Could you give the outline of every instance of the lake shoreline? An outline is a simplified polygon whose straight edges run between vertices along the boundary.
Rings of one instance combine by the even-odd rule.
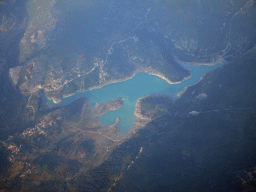
[[[97,89],[100,89],[107,85],[112,84],[113,84],[126,81],[132,79],[136,74],[143,73],[148,75],[152,75],[160,78],[167,82],[167,83],[172,84],[179,84],[188,79],[192,76],[191,69],[188,68],[189,72],[190,70],[190,75],[186,77],[184,77],[181,81],[173,82],[171,80],[166,77],[161,73],[156,70],[147,68],[142,68],[138,69],[132,74],[133,75],[125,78],[123,78],[116,80],[111,80],[99,85],[93,86],[89,88],[86,90],[80,90],[76,92],[71,94],[63,95],[62,99],[59,101],[60,100],[48,99],[47,97],[47,99],[52,101],[53,103],[59,105],[57,104],[61,103],[63,99],[73,96],[78,93],[81,93]]]

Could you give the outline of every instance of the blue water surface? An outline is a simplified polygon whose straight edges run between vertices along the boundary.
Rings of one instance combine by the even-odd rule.
[[[203,66],[188,65],[184,66],[191,69],[192,75],[190,78],[178,84],[170,84],[161,78],[143,73],[138,73],[133,78],[126,81],[111,84],[107,85],[100,89],[96,89],[84,92],[78,93],[70,97],[62,99],[62,102],[56,105],[49,101],[48,100],[48,104],[52,106],[63,106],[71,103],[77,99],[82,96],[89,98],[93,106],[97,103],[103,103],[110,100],[121,97],[125,97],[124,106],[119,109],[115,111],[111,111],[105,114],[98,119],[103,122],[102,126],[113,124],[116,118],[120,116],[120,126],[119,135],[125,134],[132,126],[133,122],[135,119],[134,112],[136,101],[141,97],[145,96],[149,94],[171,94],[174,99],[176,98],[178,93],[182,91],[186,86],[194,84],[198,82],[201,76],[205,73],[213,70],[220,66],[220,64],[215,65],[201,65]]]

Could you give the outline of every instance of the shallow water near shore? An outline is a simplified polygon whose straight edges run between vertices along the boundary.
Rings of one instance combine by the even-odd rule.
[[[105,114],[98,119],[103,122],[101,126],[113,124],[116,118],[120,116],[120,127],[119,134],[120,136],[126,133],[132,126],[135,119],[134,112],[136,101],[141,97],[145,96],[149,94],[171,94],[174,100],[176,98],[178,93],[182,91],[185,87],[197,83],[202,75],[219,67],[222,64],[217,64],[215,65],[204,65],[200,66],[190,65],[184,65],[184,67],[191,69],[192,76],[188,79],[178,84],[169,84],[164,80],[160,78],[153,75],[149,75],[144,73],[138,73],[131,79],[124,81],[110,84],[105,86],[100,89],[96,89],[84,92],[81,92],[69,97],[63,99],[61,103],[55,104],[51,101],[48,100],[47,103],[50,106],[55,107],[67,105],[71,103],[77,99],[82,96],[89,98],[93,107],[97,103],[103,103],[111,100],[116,98],[125,97],[124,105],[119,109],[115,111],[111,111]]]

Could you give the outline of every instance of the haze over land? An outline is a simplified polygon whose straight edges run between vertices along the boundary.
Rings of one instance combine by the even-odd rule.
[[[253,186],[255,182],[255,109],[256,99],[255,75],[256,49],[256,0],[228,0],[224,1],[178,0],[123,1],[115,0],[94,1],[44,0],[11,1],[3,0],[0,3],[0,78],[0,190],[7,191],[204,191],[241,191]]]

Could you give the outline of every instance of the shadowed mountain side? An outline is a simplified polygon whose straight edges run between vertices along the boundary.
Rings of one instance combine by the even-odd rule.
[[[150,68],[154,69],[158,71],[163,74],[163,76],[167,78],[170,82],[174,83],[181,82],[186,79],[190,77],[191,74],[189,70],[183,67],[175,61],[173,52],[175,48],[175,46],[173,42],[161,33],[160,29],[158,29],[158,26],[154,23],[148,23],[143,25],[135,31],[136,36],[138,36],[139,41],[147,47],[149,51],[145,52],[144,54],[148,56],[147,58],[151,58],[151,63]],[[153,62],[152,61],[157,62],[157,60],[160,60],[160,65],[153,64]],[[159,58],[152,58],[150,57],[155,57],[154,56]],[[153,53],[152,50],[156,50]],[[152,30],[148,29],[152,28]],[[139,53],[142,51],[138,51]],[[154,48],[151,47],[154,46]]]
[[[22,183],[23,189],[31,189],[43,190],[46,185],[48,189],[58,190],[97,191],[212,191],[218,190],[222,191],[233,190],[238,187],[245,171],[252,170],[256,160],[255,141],[255,103],[256,93],[254,73],[255,69],[256,50],[255,48],[245,53],[240,59],[205,75],[197,84],[186,88],[173,105],[171,99],[162,95],[153,95],[145,97],[141,110],[147,110],[149,106],[158,106],[166,111],[160,110],[162,114],[154,113],[149,115],[152,120],[143,129],[131,130],[125,137],[117,138],[119,120],[107,127],[85,128],[86,122],[82,120],[91,109],[88,99],[82,98],[67,106],[56,109],[41,116],[40,121],[34,126],[2,143],[10,151],[12,158],[9,178],[4,187],[9,190],[13,183],[18,184],[13,189],[20,189]],[[164,103],[170,103],[170,105],[161,105]],[[151,111],[145,111],[144,115]],[[237,178],[237,172],[241,175]]]
[[[137,7],[132,2],[122,3],[115,1],[110,5],[106,2],[99,5],[94,3],[90,6],[94,6],[94,12],[81,10],[80,3],[86,10],[90,3],[83,3],[75,2],[69,10],[67,9],[68,1],[62,3],[52,0],[46,2],[29,1],[27,10],[30,16],[29,23],[22,40],[20,44],[20,57],[21,65],[14,69],[10,69],[10,75],[13,82],[19,88],[23,95],[28,96],[32,94],[39,97],[38,90],[43,90],[47,98],[54,101],[55,103],[59,103],[63,97],[68,97],[76,93],[101,87],[107,84],[119,81],[123,81],[133,77],[135,73],[142,72],[152,74],[161,77],[169,83],[178,83],[190,77],[190,71],[182,67],[172,59],[172,50],[175,45],[161,34],[158,28],[156,32],[149,30],[158,26],[154,23],[140,20],[148,14],[147,11],[140,11],[143,6],[140,2],[136,2]],[[126,6],[127,6],[138,14],[140,18],[129,17],[130,13]],[[117,11],[119,15],[117,19],[113,11]],[[66,14],[75,10],[75,14]],[[128,22],[124,26],[123,19]],[[118,11],[112,8],[118,6]],[[149,6],[154,2],[148,2]],[[34,7],[40,7],[39,11]],[[119,9],[123,8],[124,12]]]
[[[210,11],[208,5],[200,1],[186,2],[181,6],[175,2],[157,1],[137,2],[129,1],[105,1],[100,3],[90,2],[76,2],[48,0],[43,2],[28,0],[27,9],[29,16],[29,24],[20,43],[20,65],[15,69],[10,70],[10,75],[15,85],[19,88],[23,95],[28,96],[32,94],[37,97],[42,97],[36,93],[42,89],[47,98],[58,104],[63,98],[91,89],[98,88],[110,83],[127,80],[139,72],[149,73],[160,77],[170,83],[178,83],[190,77],[190,71],[178,64],[183,61],[193,64],[215,64],[225,61],[226,57],[232,60],[250,48],[254,37],[255,28],[253,24],[255,20],[254,1],[222,3],[224,7],[222,11],[215,6],[216,2],[206,2],[214,8]],[[178,6],[178,10],[172,9]],[[239,21],[246,20],[246,22]]]
[[[0,1],[0,77],[0,125],[1,131],[0,152],[0,191],[133,191],[233,191],[255,184],[256,140],[256,84],[255,73],[256,69],[255,24],[255,0],[231,1],[186,1],[182,0],[162,1],[91,1],[47,0],[9,1]],[[116,118],[114,124],[103,126],[98,117],[111,110],[116,110],[123,106],[123,99],[119,98],[93,107],[88,98],[81,98],[66,106],[52,109],[46,106],[43,99],[45,96],[57,103],[63,98],[90,89],[100,88],[107,84],[126,80],[141,72],[152,74],[160,77],[170,83],[177,83],[190,76],[190,72],[179,64],[180,60],[194,64],[210,64],[227,59],[231,62],[203,76],[197,84],[188,87],[179,94],[179,98],[174,103],[169,96],[157,95],[150,95],[140,99],[136,113],[142,118],[140,126],[134,126],[123,137],[118,137],[120,118]],[[22,16],[26,8],[29,18]]]
[[[148,125],[154,133],[143,134],[145,138],[150,138],[146,145],[137,143],[144,148],[140,156],[132,165],[129,169],[125,171],[112,189],[112,191],[216,191],[226,191],[237,190],[241,179],[237,177],[237,172],[249,171],[255,166],[256,158],[256,151],[254,147],[256,139],[256,124],[255,120],[256,110],[255,106],[256,100],[255,73],[256,49],[254,48],[246,53],[238,60],[222,67],[204,76],[201,81],[197,84],[188,88],[182,96],[176,101],[174,106],[176,113],[172,115],[167,115],[155,120]],[[191,111],[196,111],[199,113],[191,113]]]
[[[24,117],[25,115],[21,113],[24,107],[24,99],[23,95],[18,92],[15,84],[12,84],[11,79],[9,75],[9,69],[19,65],[19,55],[20,51],[19,48],[19,44],[22,38],[23,34],[26,29],[28,18],[26,11],[26,1],[7,1],[5,0],[0,2],[0,67],[0,139],[7,139],[9,134],[11,134],[17,131],[21,131],[28,123],[31,123],[31,121],[26,121]]]
[[[223,191],[239,190],[242,177],[237,177],[237,172],[243,175],[244,171],[253,170],[256,160],[256,152],[254,148],[256,135],[255,132],[256,126],[254,118],[256,113],[255,104],[256,92],[254,75],[256,58],[255,49],[251,49],[238,60],[222,67],[204,76],[201,81],[197,84],[188,88],[169,110],[171,114],[167,113],[156,119],[148,123],[144,128],[137,131],[132,138],[126,141],[113,151],[110,156],[103,164],[96,168],[92,169],[90,173],[81,175],[70,183],[72,187],[85,188],[87,187],[93,191],[108,191],[214,191],[218,190]],[[233,95],[237,95],[241,99],[237,99]]]

